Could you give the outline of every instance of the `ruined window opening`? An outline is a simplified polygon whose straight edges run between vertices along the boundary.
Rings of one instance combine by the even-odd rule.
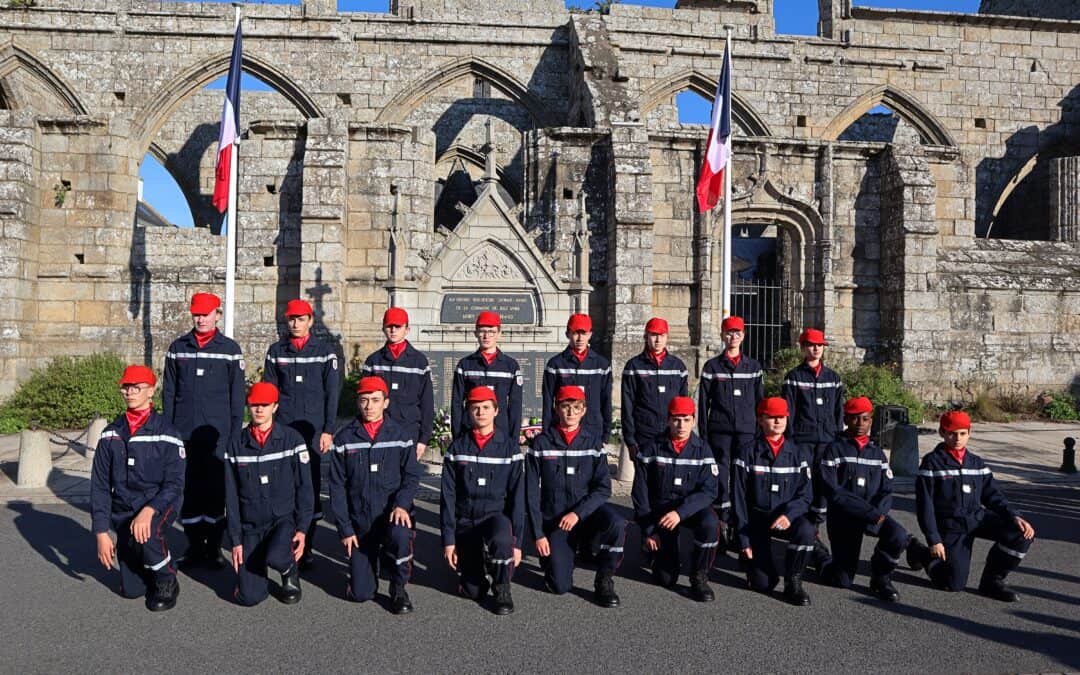
[[[484,99],[490,97],[491,93],[490,86],[490,82],[482,78],[478,77],[474,79],[473,90],[473,98]]]
[[[337,96],[342,105],[351,106],[351,95],[348,93],[338,93]]]
[[[805,128],[807,125],[807,117],[804,115],[798,115],[796,121],[796,126],[800,128]]]
[[[574,191],[569,188],[563,188],[563,198],[568,200],[574,198]]]
[[[773,7],[773,12],[775,23],[775,30],[776,34],[795,35],[818,35],[819,12],[817,2],[813,0],[774,0]]]
[[[85,255],[81,253],[78,253],[74,256],[78,264],[85,264]]]
[[[869,110],[849,125],[838,137],[840,141],[889,143],[916,138],[920,144],[928,144],[928,139],[921,134],[892,109],[884,105],[878,105]]]
[[[136,223],[141,226],[168,226],[184,228],[194,228],[194,221],[191,209],[183,190],[171,173],[164,167],[154,155],[147,153],[144,157],[139,170],[139,194],[136,209]]]
[[[119,102],[124,102],[126,98],[126,92],[122,91],[113,91],[115,99]]]
[[[712,112],[712,101],[692,90],[685,90],[675,95],[675,104],[678,111],[678,120],[680,124],[710,124]]]

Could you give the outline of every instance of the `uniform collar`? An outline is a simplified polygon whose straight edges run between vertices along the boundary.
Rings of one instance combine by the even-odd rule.
[[[943,459],[958,466],[963,467],[966,462],[966,459],[972,454],[969,446],[964,448],[963,461],[958,461],[943,442],[941,442],[936,446],[935,451],[939,452]]]

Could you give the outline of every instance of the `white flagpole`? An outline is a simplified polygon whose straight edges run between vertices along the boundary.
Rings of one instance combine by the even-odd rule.
[[[230,179],[227,215],[227,236],[224,326],[224,334],[228,337],[233,337],[235,320],[234,306],[235,302],[236,248],[238,226],[237,215],[237,191],[240,137],[239,127],[236,131],[230,169]],[[234,35],[241,22],[241,8],[237,5],[235,9],[235,20]]]
[[[724,175],[724,210],[721,271],[721,318],[725,318],[731,315],[732,311],[731,297],[732,293],[732,244],[731,240],[733,233],[731,222],[732,177],[734,165],[734,148],[733,139],[734,125],[732,125],[732,149]],[[731,28],[726,26],[726,49],[732,64],[729,68],[729,88],[733,82],[733,59],[731,53]]]

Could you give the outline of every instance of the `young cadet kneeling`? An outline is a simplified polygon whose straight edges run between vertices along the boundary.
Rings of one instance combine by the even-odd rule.
[[[554,394],[556,424],[535,439],[526,462],[526,490],[531,528],[544,571],[547,588],[555,594],[565,594],[571,589],[576,550],[583,547],[599,549],[595,581],[596,603],[604,607],[617,607],[620,601],[614,590],[613,576],[622,558],[626,523],[606,502],[611,494],[609,469],[600,429],[580,427],[587,412],[585,391],[579,386],[561,386]]]
[[[811,454],[809,449],[783,436],[790,413],[785,399],[775,397],[763,399],[757,406],[758,425],[762,432],[753,443],[740,447],[734,463],[733,504],[740,547],[748,565],[748,584],[754,590],[769,593],[778,582],[772,551],[772,536],[788,540],[785,562],[785,599],[793,605],[808,605],[810,600],[801,583],[810,552],[814,550],[815,528],[807,518],[812,496],[810,469]]]
[[[278,408],[279,393],[276,386],[268,382],[253,384],[247,397],[252,422],[232,443],[224,458],[227,525],[232,544],[231,561],[238,578],[234,596],[241,605],[251,606],[262,602],[268,595],[267,569],[272,568],[281,573],[281,589],[278,599],[285,604],[293,604],[301,600],[298,562],[305,550],[307,530],[312,519],[314,503],[309,466],[311,458],[303,435],[287,425],[274,422],[274,414]]]
[[[416,425],[404,426],[384,415],[390,403],[386,382],[381,377],[363,377],[357,387],[359,416],[341,429],[335,436],[330,478],[331,507],[350,565],[350,583],[346,591],[347,598],[362,602],[375,598],[378,585],[380,553],[390,565],[390,588],[391,610],[396,614],[411,613],[413,606],[405,588],[411,576],[415,531],[412,517],[414,500],[423,471],[416,457]]]
[[[525,494],[523,458],[515,439],[495,429],[495,420],[499,412],[495,392],[487,386],[478,386],[468,392],[466,399],[471,428],[453,441],[444,457],[441,486],[441,528],[445,559],[451,568],[459,573],[459,593],[482,602],[490,588],[487,576],[491,576],[494,595],[493,613],[500,615],[511,614],[514,609],[510,587],[511,572],[521,561],[521,544],[525,523]]]
[[[177,430],[152,408],[156,379],[153,370],[144,366],[127,366],[119,382],[127,410],[105,428],[97,445],[92,467],[91,482],[92,529],[96,539],[98,560],[108,569],[112,569],[114,554],[121,574],[121,594],[128,598],[146,597],[147,606],[152,612],[174,608],[179,590],[165,535],[176,518],[184,486],[186,457],[184,445]],[[117,541],[115,547],[109,533],[110,527],[116,531]]]
[[[710,448],[694,432],[696,405],[691,397],[677,396],[667,405],[669,434],[642,446],[635,457],[635,472],[632,493],[635,517],[641,531],[647,551],[654,553],[652,573],[655,583],[667,588],[674,588],[678,580],[680,568],[679,541],[679,527],[687,528],[693,533],[694,549],[690,579],[691,597],[700,602],[712,602],[715,596],[708,584],[708,574],[716,556],[719,539],[720,521],[712,506],[717,496],[719,471]]]
[[[975,537],[995,541],[988,553],[978,590],[981,595],[1006,602],[1015,602],[1019,596],[1003,583],[1008,573],[1017,567],[1025,556],[1035,536],[1033,527],[1011,507],[982,459],[967,449],[971,424],[969,416],[961,411],[950,411],[941,416],[939,432],[944,441],[922,459],[916,481],[916,502],[918,521],[930,547],[919,544],[908,548],[908,561],[915,570],[925,566],[929,576],[937,587],[950,591],[959,591],[965,587],[970,567],[972,547]]]
[[[867,397],[850,398],[843,406],[846,427],[846,436],[835,441],[826,448],[821,459],[821,477],[828,503],[826,523],[833,559],[825,561],[820,570],[825,583],[844,588],[850,587],[856,574],[864,533],[878,538],[871,560],[870,590],[885,601],[897,601],[899,597],[891,582],[891,576],[910,540],[907,530],[888,514],[892,500],[892,473],[882,448],[870,440],[873,406]]]

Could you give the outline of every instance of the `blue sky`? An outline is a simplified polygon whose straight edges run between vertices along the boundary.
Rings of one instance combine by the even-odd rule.
[[[144,183],[144,199],[173,223],[187,227],[192,227],[192,216],[179,188],[165,169],[155,160],[147,154],[140,168],[140,175]],[[813,0],[773,0],[778,33],[798,35],[815,35],[818,17],[817,3]],[[855,5],[889,8],[898,8],[961,12],[976,12],[980,0],[855,0]],[[676,97],[681,123],[706,123],[709,118],[711,103],[693,92],[683,92]],[[338,0],[339,11],[364,11],[386,12],[389,4],[388,0]],[[269,89],[264,83],[245,73],[242,79],[242,88],[252,90]],[[634,0],[626,3],[661,7],[673,7],[676,0]],[[566,0],[567,7],[590,8],[596,3],[589,0]],[[300,0],[263,0],[260,4],[300,4]],[[224,76],[206,87],[212,89],[224,89]],[[227,2],[232,0],[203,0],[207,2]]]

